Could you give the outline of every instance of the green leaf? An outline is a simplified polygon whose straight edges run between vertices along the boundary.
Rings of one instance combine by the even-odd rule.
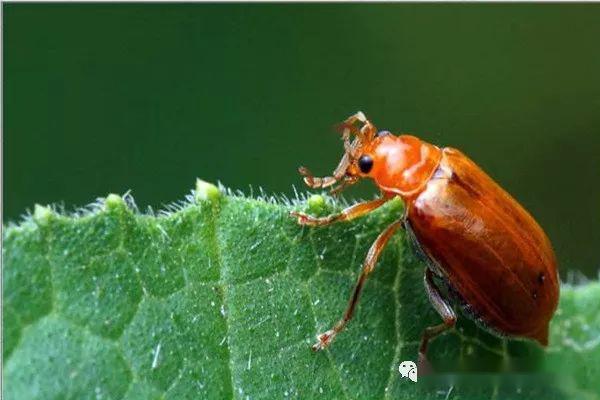
[[[398,367],[403,360],[416,360],[418,342],[424,328],[440,321],[426,299],[422,285],[423,266],[401,231],[392,239],[365,288],[356,316],[328,350],[316,354],[309,350],[316,334],[329,328],[341,316],[369,246],[380,231],[401,214],[401,203],[393,202],[360,220],[321,228],[301,228],[288,216],[291,209],[305,209],[324,215],[342,207],[330,198],[313,195],[308,202],[281,202],[220,193],[214,186],[199,182],[195,196],[172,211],[155,216],[138,214],[130,199],[112,195],[76,215],[62,215],[49,208],[37,206],[33,216],[4,230],[4,387],[5,399],[57,399],[338,398],[342,399],[575,398],[600,399],[597,378],[600,374],[600,283],[562,287],[560,307],[551,325],[551,346],[545,350],[530,342],[494,338],[461,315],[456,329],[431,343],[430,360],[440,374],[429,378],[420,377],[417,385],[399,376]]]

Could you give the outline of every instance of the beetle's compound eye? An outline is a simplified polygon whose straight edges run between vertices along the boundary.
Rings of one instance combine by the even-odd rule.
[[[373,166],[373,159],[368,155],[363,155],[359,158],[358,163],[358,165],[361,172],[365,174],[369,173]]]
[[[378,131],[375,135],[375,138],[383,137],[384,136],[391,135],[391,132],[386,130],[380,130],[382,131]]]

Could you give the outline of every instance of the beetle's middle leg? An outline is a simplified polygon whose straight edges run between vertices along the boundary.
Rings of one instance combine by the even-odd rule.
[[[430,327],[426,328],[423,333],[419,350],[419,361],[420,367],[424,367],[424,369],[429,369],[426,355],[429,342],[431,340],[454,326],[456,322],[456,315],[453,309],[443,297],[439,289],[433,279],[433,273],[431,269],[426,268],[424,280],[427,295],[433,307],[443,319],[443,323]]]
[[[318,342],[312,346],[313,351],[317,351],[327,347],[338,333],[343,330],[346,325],[352,318],[362,290],[365,282],[367,278],[373,270],[380,254],[389,240],[399,227],[403,226],[403,221],[399,220],[390,225],[379,235],[370,248],[365,259],[362,270],[354,289],[346,310],[341,320],[338,321],[333,328],[317,336]]]
[[[315,217],[301,212],[293,211],[290,213],[292,216],[297,217],[298,223],[302,225],[315,226],[321,226],[328,225],[335,222],[342,221],[348,221],[366,214],[381,206],[390,199],[383,197],[378,199],[356,204],[345,209],[340,212],[323,217]]]

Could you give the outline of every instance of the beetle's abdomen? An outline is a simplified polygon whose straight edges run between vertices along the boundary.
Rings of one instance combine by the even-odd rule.
[[[473,162],[457,150],[445,148],[438,169],[421,192],[415,197],[407,201],[409,209],[408,217],[416,238],[423,249],[438,265],[450,284],[475,313],[491,328],[505,334],[532,338],[547,345],[548,324],[558,304],[559,286],[555,256],[548,238],[537,223],[522,206],[498,185]]]

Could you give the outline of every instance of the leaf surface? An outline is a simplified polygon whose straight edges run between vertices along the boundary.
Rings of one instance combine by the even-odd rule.
[[[289,210],[306,208],[302,201],[293,204],[214,193],[210,199],[185,203],[175,211],[156,216],[139,214],[122,199],[113,195],[87,212],[69,217],[39,206],[31,219],[4,229],[4,308],[4,395],[6,399],[47,399],[324,398],[355,399],[572,398],[600,399],[600,283],[594,282],[575,287],[563,285],[559,310],[551,325],[550,348],[543,350],[533,343],[498,338],[486,333],[459,313],[458,328],[431,343],[430,356],[433,365],[441,372],[463,371],[460,375],[447,373],[413,383],[399,375],[398,366],[404,360],[416,360],[418,342],[424,328],[440,322],[426,298],[422,283],[423,265],[401,231],[391,240],[365,289],[354,319],[328,350],[316,354],[309,350],[316,334],[329,328],[341,316],[369,246],[382,229],[401,215],[401,204],[394,201],[363,219],[322,228],[301,228],[289,216]],[[313,212],[328,213],[341,206],[328,199],[326,204],[313,205]]]

